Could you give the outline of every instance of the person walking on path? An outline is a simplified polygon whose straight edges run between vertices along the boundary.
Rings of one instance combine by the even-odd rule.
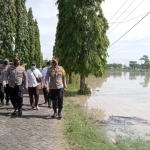
[[[51,66],[51,62],[49,61],[48,60],[47,65],[44,69],[43,67],[42,73],[43,81],[43,86],[44,84],[43,88],[44,100],[45,100],[44,104],[46,104],[48,101],[48,107],[51,108],[51,104],[52,102],[50,96],[50,92],[47,92],[46,87],[45,78],[47,71]]]
[[[28,82],[28,90],[30,99],[31,109],[35,109],[39,110],[40,109],[38,105],[39,97],[39,87],[40,89],[39,85],[41,82],[41,88],[43,88],[42,74],[41,73],[39,70],[39,69],[36,68],[36,63],[37,62],[33,61],[31,63],[31,69],[29,69],[27,70]],[[33,96],[34,96],[35,102],[34,104]]]
[[[5,96],[6,101],[6,105],[9,106],[10,105],[9,102],[10,97],[9,96],[9,87],[8,83],[6,83],[6,87],[5,90],[2,86],[2,82],[3,82],[4,75],[8,70],[9,66],[10,68],[9,61],[6,57],[3,62],[3,65],[0,66],[0,101],[1,99],[0,107],[4,105],[4,93],[6,93],[6,98]]]
[[[52,116],[54,119],[57,115],[59,116],[57,117],[62,118],[62,114],[61,113],[63,106],[63,95],[64,91],[68,90],[67,89],[66,78],[65,74],[66,75],[65,71],[63,67],[58,65],[59,59],[57,57],[53,57],[52,62],[52,67],[48,69],[48,70],[46,74],[45,80],[46,84],[46,88],[47,92],[51,91],[51,98],[53,102],[53,106],[54,114]],[[58,115],[57,113],[57,106],[58,108]]]
[[[20,59],[17,57],[15,57],[14,60],[14,66],[10,66],[8,69],[7,73],[4,74],[3,83],[3,87],[6,88],[7,80],[10,88],[10,96],[11,102],[14,108],[14,113],[13,111],[12,115],[17,115],[22,116],[22,112],[23,98],[23,82],[24,80],[24,85],[26,90],[28,86],[28,82],[27,75],[25,69],[21,66],[20,65]]]

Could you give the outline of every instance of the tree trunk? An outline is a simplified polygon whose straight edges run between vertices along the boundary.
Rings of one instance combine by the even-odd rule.
[[[84,90],[85,88],[86,83],[85,82],[85,76],[86,75],[82,74],[80,76],[80,90]]]
[[[69,84],[72,84],[73,83],[72,74],[73,73],[69,73]]]

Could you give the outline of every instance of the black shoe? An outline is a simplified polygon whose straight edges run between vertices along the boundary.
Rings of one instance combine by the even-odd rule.
[[[18,110],[16,110],[10,115],[18,115]]]
[[[54,114],[50,117],[54,118],[57,117],[57,113],[55,111]]]
[[[62,118],[62,113],[60,111],[58,114],[58,118]]]
[[[10,104],[7,100],[6,105],[7,106],[11,105]]]
[[[52,108],[52,106],[50,105],[48,105],[48,108]]]
[[[1,101],[0,106],[0,107],[4,105],[4,101]]]
[[[18,112],[18,116],[22,116],[22,110],[19,110]]]

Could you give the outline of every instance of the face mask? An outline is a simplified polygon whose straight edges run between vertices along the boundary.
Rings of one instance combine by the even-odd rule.
[[[4,65],[8,65],[8,61],[4,61]]]
[[[19,64],[18,60],[17,62],[16,60],[14,63],[15,66],[18,66]]]
[[[47,66],[47,68],[50,68],[50,66]]]
[[[31,66],[31,68],[33,71],[36,67],[37,66]]]
[[[55,66],[56,66],[56,62],[54,61],[52,61],[52,65]]]

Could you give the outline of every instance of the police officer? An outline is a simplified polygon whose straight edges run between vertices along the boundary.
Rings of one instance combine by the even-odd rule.
[[[3,106],[4,104],[4,90],[6,94],[5,100],[6,98],[6,104],[8,107],[9,103],[9,87],[8,83],[6,83],[6,87],[5,90],[2,86],[2,82],[4,77],[4,75],[7,71],[10,66],[9,63],[9,61],[6,57],[3,62],[3,65],[0,66],[0,99],[1,101],[0,106]]]
[[[66,75],[65,71],[62,66],[60,66],[58,65],[59,59],[57,57],[53,57],[52,62],[52,67],[48,69],[47,73],[46,74],[45,80],[46,84],[46,88],[47,92],[51,91],[51,98],[53,102],[53,106],[54,114],[51,116],[55,118],[57,115],[59,116],[57,117],[62,118],[62,114],[61,113],[63,106],[63,94],[65,90],[66,92],[67,88],[66,79],[65,75]],[[57,113],[57,106],[58,108],[58,114]],[[50,78],[50,82],[49,80]]]
[[[48,107],[51,108],[51,104],[50,91],[49,94],[46,90],[45,78],[47,70],[51,67],[51,61],[49,61],[48,60],[47,65],[44,69],[43,67],[42,74],[44,86],[43,87],[44,100],[45,100],[44,104],[46,104],[48,101]]]
[[[22,112],[23,96],[23,81],[24,79],[25,89],[27,89],[28,85],[28,81],[25,69],[24,68],[20,66],[20,59],[17,57],[15,57],[14,60],[14,66],[10,66],[8,69],[7,73],[4,76],[3,82],[3,86],[5,89],[6,85],[8,79],[8,83],[10,88],[10,96],[11,102],[14,108],[14,113],[13,111],[12,115],[17,115],[22,116]]]

